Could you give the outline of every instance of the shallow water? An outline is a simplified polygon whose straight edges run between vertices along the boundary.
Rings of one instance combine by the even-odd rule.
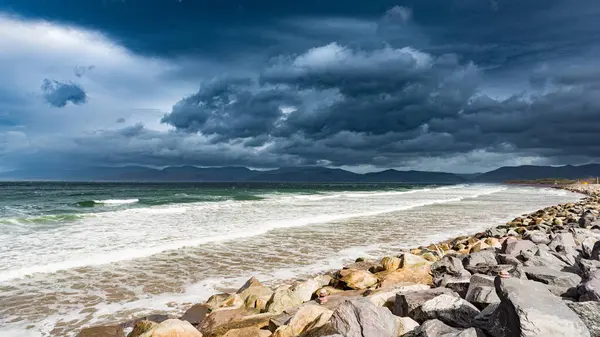
[[[203,200],[189,201],[193,191],[170,187],[169,194],[188,199],[161,203],[151,198],[152,189],[135,191],[136,187],[127,185],[123,188],[100,189],[103,197],[97,195],[77,187],[73,197],[55,197],[50,205],[17,214],[18,202],[12,201],[0,222],[0,336],[70,336],[82,326],[125,320],[151,312],[180,313],[188,304],[201,301],[220,289],[239,286],[252,274],[271,284],[336,268],[360,256],[380,256],[408,248],[498,225],[518,215],[546,206],[579,199],[580,195],[558,190],[496,185],[463,185],[439,187],[409,186],[332,187],[252,188],[226,192],[216,189],[194,193]],[[77,204],[83,196],[90,200],[112,200],[85,210]],[[61,208],[63,213],[48,215],[55,208]],[[71,216],[65,219],[55,218],[66,214]],[[49,219],[32,221],[45,216]]]

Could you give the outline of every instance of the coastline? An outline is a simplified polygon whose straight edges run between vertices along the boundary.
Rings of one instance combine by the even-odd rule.
[[[420,333],[429,327],[420,315],[412,315],[397,308],[397,294],[403,292],[418,292],[447,289],[465,298],[474,275],[485,275],[491,277],[498,273],[498,262],[488,270],[480,270],[476,273],[459,268],[454,259],[462,260],[460,265],[473,254],[483,252],[504,253],[515,242],[533,242],[531,232],[545,231],[549,241],[553,233],[568,230],[569,224],[578,223],[590,209],[598,212],[599,188],[594,185],[571,185],[558,188],[589,195],[579,202],[547,207],[523,217],[518,217],[508,223],[477,234],[458,237],[422,247],[414,248],[395,256],[384,257],[380,262],[360,259],[355,263],[338,270],[304,280],[291,280],[290,285],[271,289],[253,278],[237,291],[227,294],[215,294],[205,303],[194,304],[179,320],[162,315],[151,316],[109,326],[84,328],[78,336],[92,336],[100,331],[105,336],[126,336],[122,328],[136,328],[127,336],[161,336],[157,330],[182,329],[189,332],[183,336],[201,336],[196,332],[201,331],[204,336],[272,336],[276,337],[293,336],[326,336],[342,332],[336,323],[344,312],[345,306],[363,305],[362,300],[368,299],[371,305],[388,307],[395,323],[387,326],[393,331],[400,330],[406,333]],[[579,219],[564,217],[556,210],[565,208],[581,210]],[[327,290],[328,303],[322,304],[315,302],[316,294],[323,288]],[[585,226],[591,228],[580,227],[593,233],[593,226]],[[512,268],[509,273],[522,273]],[[483,329],[471,325],[468,329]],[[456,324],[450,324],[450,328],[457,329]],[[304,317],[303,325],[297,321]],[[390,321],[388,316],[379,319]],[[520,264],[526,267],[528,260]],[[306,322],[307,315],[313,319]],[[315,321],[317,312],[320,319]],[[418,322],[408,320],[415,318]]]

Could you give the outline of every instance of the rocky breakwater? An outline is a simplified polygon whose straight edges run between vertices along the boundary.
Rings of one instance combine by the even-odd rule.
[[[180,318],[155,316],[115,325],[85,328],[77,336],[124,337],[123,326],[134,327],[127,337],[327,337],[424,337],[583,336],[600,336],[600,197],[592,196],[577,202],[549,207],[515,219],[508,223],[477,234],[417,248],[375,261],[360,259],[342,269],[289,285],[271,288],[252,278],[236,292],[212,295],[207,302],[194,305]]]

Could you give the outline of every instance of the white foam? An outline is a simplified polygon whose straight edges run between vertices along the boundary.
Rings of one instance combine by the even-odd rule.
[[[139,199],[108,199],[106,200],[94,200],[94,203],[100,204],[111,205],[127,204],[131,204],[139,202]]]

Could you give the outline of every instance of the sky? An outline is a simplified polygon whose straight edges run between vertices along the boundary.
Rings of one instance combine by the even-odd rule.
[[[0,0],[0,170],[135,165],[158,167],[181,165],[267,168],[308,165],[339,167],[362,173],[389,168],[474,173],[507,165],[556,165],[600,162],[600,18],[600,2],[585,0],[329,0],[216,0]]]

